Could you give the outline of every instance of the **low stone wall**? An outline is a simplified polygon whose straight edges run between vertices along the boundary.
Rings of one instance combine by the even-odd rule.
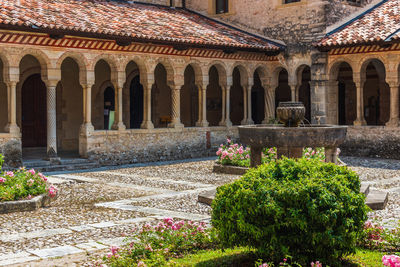
[[[88,139],[88,158],[97,161],[103,165],[116,165],[143,162],[173,160],[180,159],[195,158],[215,155],[217,148],[221,143],[225,143],[227,137],[238,139],[238,133],[237,127],[225,128],[227,127],[206,127],[201,128],[167,129],[168,128],[147,130],[141,129],[136,129],[121,131],[95,131]]]
[[[341,147],[342,151],[342,155],[351,156],[374,157],[397,159],[400,159],[400,128],[394,128],[379,126],[364,126],[360,127],[352,126],[348,128],[348,134],[345,143]]]

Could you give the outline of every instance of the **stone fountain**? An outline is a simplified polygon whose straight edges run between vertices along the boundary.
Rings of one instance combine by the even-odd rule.
[[[326,161],[329,162],[337,163],[337,149],[345,140],[347,133],[347,126],[321,125],[304,125],[305,108],[303,104],[299,102],[281,102],[276,111],[280,124],[274,125],[259,125],[239,126],[239,134],[241,142],[251,147],[251,167],[255,167],[261,164],[262,150],[267,147],[276,147],[279,159],[283,156],[290,158],[302,158],[303,148],[308,147],[316,148],[321,147],[325,148]]]
[[[277,116],[281,124],[275,125],[261,125],[239,126],[239,131],[240,141],[250,147],[251,151],[251,167],[255,167],[261,165],[262,151],[264,148],[277,147],[278,157],[285,156],[291,158],[301,158],[304,147],[325,147],[326,162],[330,162],[337,163],[337,149],[345,140],[347,133],[347,126],[321,125],[304,125],[303,122],[305,114],[305,108],[303,104],[298,102],[281,102],[277,110]],[[366,204],[374,210],[384,209],[388,201],[388,192],[372,191],[371,193],[369,184],[361,184],[360,191],[366,195]],[[216,189],[200,193],[197,200],[210,206],[215,197]]]

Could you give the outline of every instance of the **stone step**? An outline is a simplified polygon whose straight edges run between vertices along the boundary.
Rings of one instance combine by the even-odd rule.
[[[368,195],[370,192],[370,184],[365,183],[361,183],[361,185],[360,192],[364,194],[365,196],[369,196]]]
[[[81,170],[90,169],[99,167],[99,164],[93,162],[85,161],[87,162],[77,163],[69,163],[61,162],[61,165],[57,165],[45,164],[41,165],[37,164],[31,165],[32,164],[27,164],[24,166],[28,169],[33,168],[37,171],[42,172],[53,172],[62,171]]]
[[[366,199],[366,204],[373,210],[384,210],[388,202],[389,193],[376,190],[371,190]]]

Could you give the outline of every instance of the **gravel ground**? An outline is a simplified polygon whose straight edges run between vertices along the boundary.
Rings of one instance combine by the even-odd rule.
[[[119,171],[106,171],[108,172],[98,173],[93,172],[87,173],[83,173],[79,175],[87,177],[99,179],[103,182],[111,183],[115,182],[128,184],[158,188],[167,189],[177,191],[182,191],[195,189],[195,187],[188,185],[175,184],[168,181],[159,180],[159,177],[141,175],[133,174],[129,174],[129,177],[125,176],[119,175]]]
[[[221,185],[229,182],[238,177],[234,175],[218,174],[211,172],[215,161],[213,160],[208,160],[206,161],[188,162],[182,163],[178,163],[169,165],[155,166],[132,168],[119,169],[118,172],[120,173],[136,175],[148,177],[155,177],[171,179],[176,180],[180,180],[192,182],[215,185]],[[110,171],[111,173],[114,171]]]
[[[177,197],[147,201],[135,201],[131,203],[132,205],[150,207],[168,210],[175,211],[190,213],[198,214],[211,215],[211,207],[207,205],[198,202],[198,194],[189,194],[191,195],[186,195],[182,197]]]
[[[124,199],[129,199],[146,195],[146,193],[119,186],[111,186],[110,183],[116,182],[124,184],[137,185],[181,191],[195,189],[189,185],[175,184],[171,181],[163,181],[155,178],[166,179],[214,185],[218,186],[232,181],[240,176],[212,173],[213,160],[162,165],[115,169],[104,172],[95,172],[77,173],[77,175],[100,179],[98,183],[72,183],[59,185],[60,191],[59,197],[50,207],[32,212],[24,212],[0,215],[0,234],[20,233],[52,228],[66,228],[71,226],[109,221],[116,221],[130,218],[147,216],[149,215],[115,209],[95,208],[94,203],[114,201]],[[371,188],[390,192],[388,207],[382,211],[371,212],[368,217],[382,222],[386,225],[393,225],[393,221],[400,220],[400,161],[392,160],[347,157],[340,157],[345,163],[359,174],[362,181],[371,183]],[[16,252],[23,250],[45,248],[109,238],[119,237],[130,233],[133,225],[120,225],[112,227],[76,232],[44,238],[38,238],[27,240],[19,240],[12,242],[0,243],[0,254]],[[131,205],[145,206],[174,211],[204,214],[210,214],[211,208],[197,202],[197,194],[188,195],[147,201],[133,201]],[[87,266],[88,259],[85,255],[82,259],[77,261],[77,266]],[[132,175],[128,177],[119,175],[118,173]],[[64,266],[69,266],[66,261]]]
[[[95,207],[94,204],[100,202],[105,202],[131,198],[146,195],[142,192],[137,192],[122,188],[118,188],[95,184],[83,183],[72,183],[59,185],[59,196],[57,200],[51,203],[50,207],[46,208],[41,208],[35,211],[29,212],[18,212],[0,215],[0,234],[10,234],[56,228],[63,228],[85,224],[96,223],[103,221],[121,220],[139,216],[140,214],[133,212]]]

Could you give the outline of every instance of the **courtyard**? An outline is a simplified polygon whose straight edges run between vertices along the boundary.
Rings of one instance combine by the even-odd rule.
[[[49,181],[59,188],[59,196],[49,207],[30,212],[18,212],[0,215],[0,265],[23,266],[94,266],[101,256],[107,254],[111,245],[120,246],[125,238],[141,225],[169,217],[186,220],[210,222],[211,207],[196,201],[200,193],[240,178],[236,175],[219,174],[213,173],[214,158],[203,158],[205,159],[131,165],[96,169],[83,172],[65,173],[48,173]],[[371,221],[377,222],[388,228],[393,228],[400,219],[400,161],[394,160],[352,157],[340,157],[348,166],[359,174],[362,181],[371,185],[371,190],[377,189],[389,193],[389,203],[384,210],[369,212],[368,216]]]

